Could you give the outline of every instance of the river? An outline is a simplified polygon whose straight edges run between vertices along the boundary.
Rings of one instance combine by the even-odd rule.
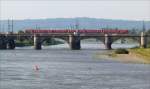
[[[61,45],[51,46],[45,47],[44,46],[42,50],[35,50],[31,47],[17,48],[14,50],[0,50],[0,89],[150,89],[150,65],[146,64],[131,64],[129,63],[127,64],[114,61],[102,59],[97,59],[94,55],[98,52],[102,52],[106,51],[103,45],[95,44],[83,44],[82,46],[82,50],[70,50],[67,45]],[[118,45],[113,45],[114,49],[120,46]],[[35,66],[36,66],[40,69],[39,70],[35,70]],[[126,47],[126,45],[121,45],[120,47]],[[130,47],[132,46],[134,45],[130,45]]]

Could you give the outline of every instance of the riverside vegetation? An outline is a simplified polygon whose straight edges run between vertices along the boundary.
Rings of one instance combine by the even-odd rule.
[[[146,64],[150,64],[150,48],[138,48],[124,49],[120,48],[118,49],[112,50],[101,53],[98,53],[94,56],[97,58],[101,58],[99,59],[103,58],[104,59],[117,61],[125,63],[139,63]]]
[[[136,48],[125,49],[121,48],[113,50],[106,52],[105,52],[102,54],[98,54],[97,57],[105,57],[107,59],[116,60],[117,61],[129,63],[139,63],[150,64],[150,47],[146,48],[142,48],[134,47]]]
[[[17,47],[31,46],[35,45],[34,44],[33,40],[18,40],[15,42]],[[41,44],[45,46],[52,45],[63,44],[64,42],[54,39],[49,39],[45,41]]]

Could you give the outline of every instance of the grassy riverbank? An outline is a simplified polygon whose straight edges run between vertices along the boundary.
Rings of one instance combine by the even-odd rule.
[[[145,60],[146,61],[148,62],[146,63],[150,63],[150,48],[135,48],[133,49],[129,49],[129,52],[135,55],[140,58]]]
[[[120,54],[116,53],[116,50],[107,51],[102,53],[97,53],[96,56],[97,57],[101,59],[105,59],[117,61],[125,63],[137,63],[150,64],[150,48],[144,48],[146,49],[142,48],[135,48],[131,49],[127,49],[129,53],[127,54]]]

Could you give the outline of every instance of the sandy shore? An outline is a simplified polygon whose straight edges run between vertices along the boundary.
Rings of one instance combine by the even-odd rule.
[[[144,59],[138,55],[133,53],[125,54],[114,54],[112,50],[111,52],[97,53],[96,56],[98,58],[103,58],[107,60],[112,60],[121,62],[126,63],[141,63],[144,64],[142,63],[146,64],[150,64],[150,62]]]

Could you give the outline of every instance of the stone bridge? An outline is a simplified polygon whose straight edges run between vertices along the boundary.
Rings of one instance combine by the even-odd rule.
[[[15,49],[15,40],[23,39],[32,40],[33,40],[34,44],[34,48],[38,50],[41,49],[42,49],[42,44],[46,39],[51,38],[58,38],[64,40],[69,44],[70,48],[74,50],[78,50],[81,49],[81,40],[85,39],[94,38],[100,40],[105,45],[106,49],[112,49],[111,45],[117,40],[123,38],[128,38],[132,39],[136,41],[140,44],[140,47],[144,48],[148,47],[147,46],[148,41],[150,41],[150,36],[144,34],[144,33],[143,31],[140,35],[136,35],[122,34],[102,34],[96,33],[92,34],[88,33],[89,34],[82,33],[84,34],[76,33],[71,33],[73,34],[68,33],[58,34],[60,33],[56,33],[38,34],[40,33],[34,34],[25,33],[21,34],[0,34],[0,49]]]

